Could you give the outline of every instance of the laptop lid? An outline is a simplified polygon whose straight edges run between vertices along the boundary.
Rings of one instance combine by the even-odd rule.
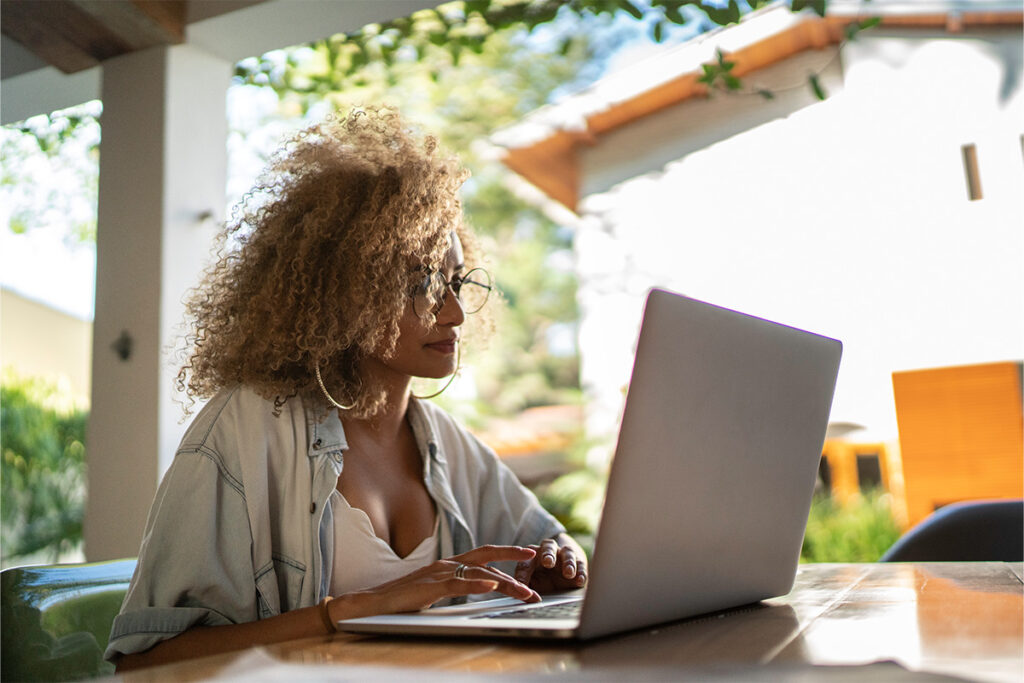
[[[578,635],[587,638],[744,604],[788,593],[794,580],[815,483],[841,355],[839,341],[661,290],[652,290],[648,297],[590,572],[591,576]]]
[[[590,638],[750,603],[789,592],[794,581],[841,355],[841,342],[662,290],[651,290],[646,303],[628,392],[580,620],[478,618],[494,607],[484,603],[427,610],[416,614],[383,615],[339,622],[341,630],[400,634]],[[493,603],[518,610],[523,604],[505,597]]]

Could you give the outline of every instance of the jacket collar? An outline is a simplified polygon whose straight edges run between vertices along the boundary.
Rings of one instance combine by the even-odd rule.
[[[331,409],[317,421],[316,416],[317,408],[307,411],[309,417],[307,427],[309,448],[307,455],[311,457],[347,450],[348,446],[342,422],[337,410]],[[438,445],[434,430],[419,400],[411,397],[409,404],[408,418],[420,452],[424,457],[425,468],[428,472],[434,463],[442,463],[446,465],[446,460]]]
[[[327,454],[339,454],[348,448],[343,426],[337,410],[331,409],[318,421],[315,416],[319,409],[315,407],[307,411],[308,421],[307,425],[308,445],[308,456],[312,458]]]

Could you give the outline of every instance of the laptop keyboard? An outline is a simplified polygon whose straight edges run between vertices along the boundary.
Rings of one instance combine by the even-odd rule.
[[[533,619],[537,618],[544,619],[571,619],[579,617],[582,604],[581,600],[551,604],[538,607],[496,612],[476,616],[472,618],[497,618],[508,619],[524,618]]]

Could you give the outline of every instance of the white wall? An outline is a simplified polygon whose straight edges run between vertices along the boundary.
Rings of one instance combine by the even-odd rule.
[[[77,405],[87,408],[91,389],[91,360],[92,326],[90,322],[25,297],[3,287],[0,291],[0,364],[4,369],[11,368],[20,375],[42,377],[58,385],[65,385]]]
[[[827,77],[831,98],[808,106],[791,99],[792,112],[733,135],[735,119],[750,120],[753,101],[742,97],[687,103],[605,139],[585,158],[585,187],[597,190],[581,203],[585,224],[576,241],[581,277],[583,380],[605,403],[605,414],[594,416],[594,424],[606,423],[608,410],[620,410],[643,293],[652,284],[842,339],[846,348],[831,419],[867,426],[856,438],[892,440],[897,434],[891,384],[893,370],[1024,358],[1024,232],[1022,144],[1021,41],[1019,31],[958,36],[877,30],[844,48],[842,54],[843,88]],[[634,161],[666,129],[676,138],[659,146],[694,150],[612,186],[605,180]],[[960,150],[967,142],[977,144],[984,199],[968,202]],[[805,66],[792,61],[769,76],[775,83],[806,79]]]

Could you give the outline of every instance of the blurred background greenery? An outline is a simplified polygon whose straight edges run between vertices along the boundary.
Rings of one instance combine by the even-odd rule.
[[[891,496],[880,489],[870,489],[841,506],[832,496],[824,494],[816,495],[812,503],[801,554],[801,562],[874,562],[900,537],[900,531],[894,519],[891,507]]]
[[[1,565],[6,566],[36,562],[57,562],[81,547],[85,494],[85,431],[88,413],[70,401],[67,389],[41,379],[20,377],[5,369],[0,386],[0,443],[3,449],[0,464],[0,503]]]

